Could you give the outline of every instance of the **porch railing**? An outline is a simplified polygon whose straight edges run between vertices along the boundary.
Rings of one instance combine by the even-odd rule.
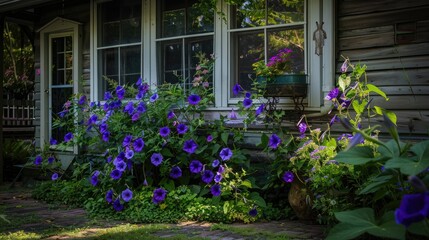
[[[34,127],[33,122],[35,118],[35,110],[34,91],[26,96],[17,98],[13,94],[7,93],[3,94],[3,107],[2,111],[3,117],[3,123],[2,123],[5,128],[33,127]]]

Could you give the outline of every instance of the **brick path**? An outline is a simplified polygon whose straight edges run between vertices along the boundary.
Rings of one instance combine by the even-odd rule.
[[[12,190],[0,191],[0,207],[4,209],[4,214],[15,218],[30,219],[30,221],[24,222],[18,226],[11,227],[7,232],[21,231],[30,232],[41,232],[45,230],[53,228],[72,227],[84,227],[89,225],[94,226],[87,217],[84,209],[69,209],[65,206],[55,206],[55,208],[45,203],[32,199],[28,189],[17,188]],[[294,239],[313,239],[311,240],[323,239],[323,226],[296,221],[274,221],[270,222],[266,222],[247,224],[234,223],[227,226],[241,228],[247,228],[256,234],[258,231],[269,232],[279,234],[286,234]],[[154,234],[160,237],[168,238],[178,234],[185,235],[192,237],[200,237],[210,239],[235,240],[252,239],[265,239],[260,236],[243,236],[229,231],[217,230],[212,230],[212,224],[208,223],[188,222],[185,222],[171,225],[174,230],[163,230]],[[110,221],[108,222],[97,222],[98,227],[107,228],[119,223]],[[60,239],[60,236],[56,237],[55,236],[48,239]]]

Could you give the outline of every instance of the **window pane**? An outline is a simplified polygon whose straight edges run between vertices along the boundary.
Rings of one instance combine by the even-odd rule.
[[[204,54],[206,58],[210,58],[211,54],[213,54],[213,39],[211,38],[205,38],[207,39],[190,40],[187,46],[188,50],[187,59],[189,59],[186,67],[188,71],[187,78],[187,85],[191,86],[193,79],[194,75],[196,72],[196,67],[199,63],[199,58],[198,60],[197,54],[203,53]],[[209,86],[213,86],[213,80],[212,78],[209,82]]]
[[[115,45],[119,44],[120,40],[119,39],[120,23],[119,21],[115,21],[113,22],[107,22],[103,23],[102,45],[103,46]]]
[[[236,46],[236,51],[235,66],[237,67],[236,71],[237,73],[235,81],[233,84],[238,83],[246,90],[251,90],[252,79],[255,78],[254,72],[252,66],[253,63],[259,60],[264,59],[265,54],[264,51],[264,35],[262,31],[254,31],[252,32],[240,33],[236,33],[234,37]]]
[[[121,29],[122,33],[121,34],[122,40],[121,38],[121,43],[127,43],[140,42],[141,40],[141,23],[140,18],[132,18],[121,21]]]
[[[302,27],[301,28],[282,30],[277,30],[268,32],[268,58],[269,58],[277,54],[280,49],[288,48],[292,50],[292,71],[295,73],[304,73],[305,69],[304,58],[304,31]]]
[[[161,69],[161,77],[158,83],[165,83],[163,82],[172,83],[178,83],[179,81],[178,77],[174,74],[182,75],[182,46],[181,42],[169,42],[161,43],[162,55],[161,53],[162,58]]]
[[[188,9],[188,23],[187,21],[188,29],[188,33],[191,34],[196,33],[213,32],[214,26],[214,11],[215,7],[212,1],[195,1]]]
[[[65,99],[69,99],[70,97],[73,93],[73,88],[71,87],[63,87],[61,88],[52,88],[51,91],[51,95],[52,99],[51,104],[52,109],[51,110],[51,119],[55,119],[58,118],[58,113],[62,111],[63,109],[64,101]],[[64,139],[64,137],[66,133],[66,129],[60,128],[56,128],[51,130],[51,137],[55,139],[60,140]]]
[[[104,49],[99,51],[99,58],[101,61],[101,65],[99,68],[99,74],[101,86],[100,91],[101,95],[102,94],[107,90],[111,90],[111,88],[108,83],[107,79],[111,79],[115,81],[116,82],[118,82],[119,78],[119,68],[118,64],[119,62],[118,51],[117,47],[112,49]]]
[[[265,5],[265,0],[251,0],[249,1],[244,1],[244,3],[240,6],[236,7],[236,17],[235,24],[236,24],[235,28],[243,28],[261,26],[265,26],[266,24]]]
[[[183,9],[178,9],[180,10],[164,11],[162,16],[163,18],[162,24],[163,28],[163,32],[162,36],[164,37],[179,36],[184,34],[185,32],[185,10]]]
[[[140,75],[140,66],[141,68],[140,59],[140,46],[134,46],[130,47],[127,47],[121,48],[121,85],[124,84],[132,84],[136,82]]]
[[[304,21],[304,0],[299,1],[293,0],[294,1],[288,0],[290,1],[280,0],[272,0],[267,2],[268,6],[268,25],[284,24]]]

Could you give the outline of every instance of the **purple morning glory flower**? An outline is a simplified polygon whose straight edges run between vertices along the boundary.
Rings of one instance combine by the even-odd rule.
[[[174,179],[180,178],[182,175],[182,171],[179,166],[175,166],[171,169],[170,173],[170,177]]]
[[[160,136],[165,138],[168,137],[169,133],[170,135],[170,131],[169,127],[164,127],[160,128],[159,132]]]
[[[329,125],[332,126],[334,123],[339,122],[339,118],[336,114],[330,121]]]
[[[159,189],[155,189],[153,193],[153,197],[152,199],[153,203],[157,204],[165,200],[167,192],[166,190],[162,188],[157,188]]]
[[[142,114],[146,112],[147,108],[146,104],[144,102],[140,102],[137,106],[136,111],[138,114]]]
[[[111,92],[105,92],[104,95],[104,100],[106,101],[112,99],[112,95]]]
[[[243,106],[246,110],[247,109],[251,107],[253,103],[252,99],[248,98],[245,98],[243,101]]]
[[[93,115],[92,114],[88,120],[87,125],[90,125],[95,124],[98,119],[98,116],[94,114]]]
[[[183,150],[186,152],[191,154],[195,152],[198,147],[197,143],[193,140],[191,139],[184,142]]]
[[[136,83],[136,86],[140,86],[142,83],[142,79],[143,78],[139,77]]]
[[[42,162],[43,161],[42,156],[38,155],[37,155],[35,159],[34,157],[34,165],[40,165]]]
[[[265,105],[263,104],[261,104],[256,110],[256,114],[255,112],[256,116],[257,116],[261,114],[264,110]]]
[[[225,170],[225,168],[221,165],[220,164],[218,171],[218,173],[223,173]]]
[[[167,118],[170,119],[174,118],[175,116],[174,112],[173,111],[169,111],[167,115]]]
[[[252,209],[248,212],[249,216],[254,217],[256,217],[258,213],[257,209],[255,208]]]
[[[125,154],[122,150],[117,156],[114,162],[115,163],[117,161],[124,161],[125,159]]]
[[[111,203],[113,200],[113,190],[108,190],[110,191],[107,191],[105,198],[108,203]]]
[[[159,153],[153,153],[151,157],[151,163],[156,166],[159,166],[162,162],[163,160],[163,156]]]
[[[140,114],[138,113],[134,113],[131,118],[132,122],[133,122],[137,121],[140,117]]]
[[[100,133],[103,133],[107,131],[108,127],[107,123],[102,123],[99,127]]]
[[[59,176],[58,173],[53,173],[51,177],[51,178],[53,181],[57,180]]]
[[[134,151],[130,149],[127,149],[125,155],[126,158],[128,159],[132,159],[134,155]]]
[[[339,89],[337,88],[333,88],[335,89],[332,89],[324,99],[329,101],[330,100],[337,98],[339,94]]]
[[[113,169],[115,170],[111,171],[110,177],[115,180],[116,180],[120,179],[122,175],[122,171],[117,170],[119,169]]]
[[[126,170],[127,164],[123,161],[118,161],[115,165],[117,170],[122,171],[120,172],[124,172]]]
[[[214,184],[211,188],[210,190],[213,196],[220,196],[221,194],[221,186],[218,184]]]
[[[90,179],[90,183],[94,186],[96,186],[98,183],[98,175],[93,174]]]
[[[58,143],[56,139],[52,138],[50,138],[50,145],[57,145]]]
[[[349,149],[358,144],[363,143],[364,139],[362,135],[360,133],[356,133],[352,138],[350,141],[348,147],[347,145],[347,149]]]
[[[122,145],[124,147],[125,147],[129,146],[132,140],[132,135],[126,135],[124,138]]]
[[[139,138],[135,140],[133,144],[134,148],[135,151],[138,152],[142,151],[143,148],[145,144],[143,139],[141,138]]]
[[[233,92],[234,96],[238,95],[241,91],[242,90],[241,86],[237,83],[238,84],[235,84],[232,90],[233,90]]]
[[[156,93],[155,93],[150,97],[149,101],[152,103],[156,101],[159,97],[160,96]]]
[[[213,136],[212,135],[208,135],[206,139],[207,142],[211,142],[213,140]]]
[[[53,156],[49,156],[51,157],[47,157],[49,158],[47,159],[49,164],[52,164],[54,162],[55,158]]]
[[[222,176],[222,174],[221,174],[218,172],[217,172],[214,178],[214,180],[217,184],[218,183],[222,180],[223,177]]]
[[[128,102],[125,106],[123,111],[127,113],[129,114],[127,115],[132,115],[134,111],[134,106],[133,102]]]
[[[305,133],[307,129],[307,125],[305,123],[300,123],[298,126],[300,134],[301,132],[301,137],[304,137]]]
[[[118,212],[123,210],[124,206],[120,203],[120,201],[118,197],[113,203],[113,209],[114,207],[115,211],[119,211]]]
[[[214,168],[218,166],[219,166],[220,162],[218,159],[214,159],[216,160],[213,160],[212,164],[212,168],[213,166]]]
[[[202,181],[207,184],[208,184],[213,181],[214,175],[214,173],[213,172],[209,170],[205,170],[202,175]]]
[[[122,191],[121,195],[122,199],[126,202],[128,202],[132,199],[133,195],[133,192],[129,189],[128,188],[126,189],[123,191]]]
[[[273,133],[269,139],[269,144],[268,142],[269,147],[273,149],[277,149],[280,144],[281,144],[281,140],[279,136],[278,138],[278,135],[274,134]]]
[[[219,154],[221,159],[224,161],[226,161],[230,159],[232,157],[233,153],[231,150],[232,149],[227,148],[223,148],[220,152]]]
[[[411,194],[407,194],[403,195],[400,205],[400,207],[395,210],[395,219],[398,224],[401,224],[407,227],[411,225],[412,223],[419,222],[423,220],[429,216],[429,192],[422,192],[424,193]]]
[[[79,100],[78,103],[80,105],[86,104],[85,103],[87,99],[86,95],[82,95]]]
[[[68,132],[64,137],[64,141],[67,142],[71,141],[73,138],[74,137],[72,133],[70,132]]]
[[[201,97],[199,95],[195,94],[191,94],[188,98],[188,100],[189,104],[193,105],[197,105],[201,100]]]
[[[196,160],[192,160],[194,161],[191,161],[190,165],[189,165],[191,173],[200,173],[202,171],[203,165],[200,161]]]
[[[293,172],[289,171],[286,171],[283,176],[282,178],[285,182],[289,183],[293,182],[294,178],[294,176]]]
[[[348,67],[348,60],[346,59],[343,63],[340,69],[341,69],[341,72],[345,73],[347,71]]]
[[[104,131],[106,132],[102,133],[102,139],[104,142],[108,142],[109,141],[110,133],[109,131]]]
[[[188,129],[187,125],[180,123],[182,124],[178,124],[176,128],[179,135],[180,134],[185,134],[188,130]]]
[[[125,94],[125,89],[121,86],[117,86],[116,89],[116,94],[119,100],[122,100],[124,98]]]
[[[245,94],[245,98],[250,98],[251,97],[251,93],[250,92],[246,92]]]

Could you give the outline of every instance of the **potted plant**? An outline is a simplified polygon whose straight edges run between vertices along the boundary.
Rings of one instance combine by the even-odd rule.
[[[292,70],[292,50],[288,48],[284,48],[279,50],[276,55],[272,56],[266,64],[263,59],[252,64],[253,69],[256,73],[256,81],[257,87],[264,90],[264,97],[305,97],[307,92],[307,82],[306,75],[301,73],[294,73]]]

